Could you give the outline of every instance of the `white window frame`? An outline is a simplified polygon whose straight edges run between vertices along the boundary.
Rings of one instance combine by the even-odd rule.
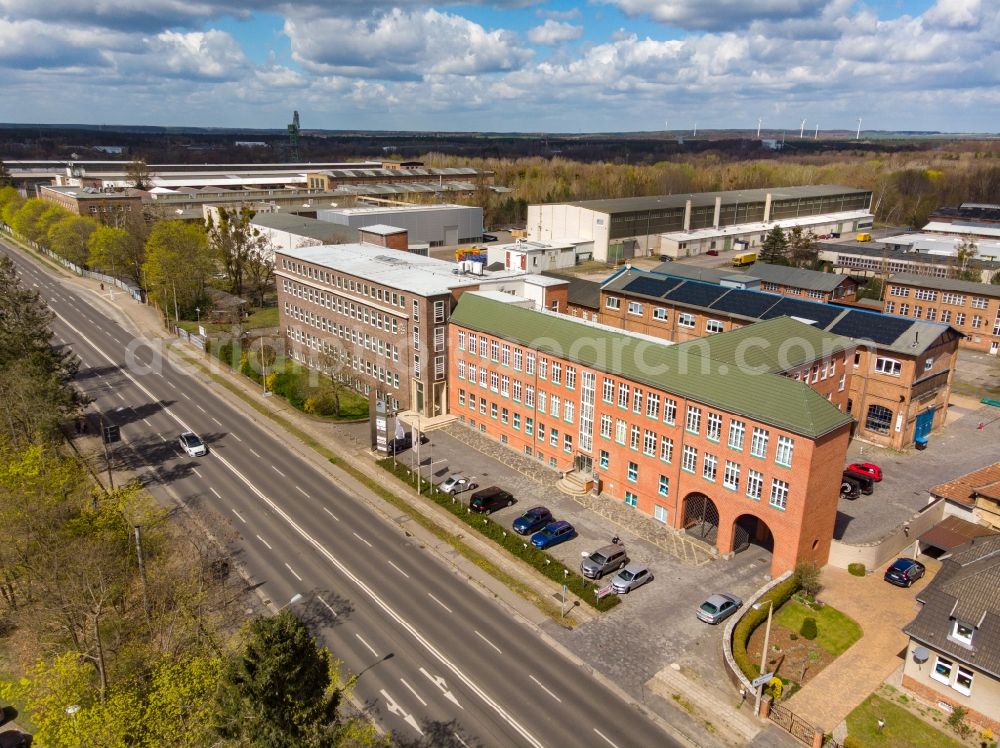
[[[610,309],[619,310],[621,305],[621,300],[619,297],[611,296],[607,296],[605,304],[606,308]]]

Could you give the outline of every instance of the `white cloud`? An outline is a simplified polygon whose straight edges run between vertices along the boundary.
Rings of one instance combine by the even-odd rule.
[[[191,79],[203,78],[221,80],[240,78],[248,66],[248,62],[240,46],[227,32],[213,31],[184,33],[169,31],[161,33],[149,41],[145,62],[149,70],[170,76]]]
[[[929,23],[951,28],[973,28],[980,23],[982,12],[982,0],[938,0],[923,16]],[[987,0],[993,2],[996,0]]]
[[[827,4],[826,0],[603,0],[608,3],[616,6],[629,16],[647,16],[656,21],[683,29],[706,30],[730,29],[743,26],[754,20],[810,16],[816,14]]]
[[[560,21],[566,21],[579,19],[582,15],[579,6],[565,10],[548,10],[540,8],[536,10],[536,15]]]
[[[573,41],[580,38],[583,32],[583,27],[567,23],[556,21],[550,18],[545,21],[543,25],[530,29],[526,35],[532,43],[551,46],[557,45],[564,42]]]

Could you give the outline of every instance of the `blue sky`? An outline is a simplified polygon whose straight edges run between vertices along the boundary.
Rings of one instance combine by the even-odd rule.
[[[767,131],[807,129],[853,129],[859,116],[865,129],[975,132],[1000,130],[1000,0],[639,0],[444,2],[356,0],[53,0],[0,0],[0,120],[10,122],[91,123],[282,127],[297,108],[305,128],[586,132],[672,129],[755,127],[760,117]]]

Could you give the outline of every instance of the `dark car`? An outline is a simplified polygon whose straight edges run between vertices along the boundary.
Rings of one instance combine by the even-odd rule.
[[[550,523],[531,537],[531,542],[537,549],[542,550],[572,539],[577,535],[575,528],[567,521],[561,520]]]
[[[895,560],[887,569],[884,575],[884,580],[898,586],[905,587],[909,587],[916,581],[924,576],[926,570],[924,565],[914,559],[902,557]]]
[[[660,256],[659,254],[659,260],[661,263],[672,262],[673,258],[665,254],[661,254]]]
[[[527,535],[538,530],[554,520],[552,513],[545,506],[536,506],[528,510],[514,520],[512,524],[512,529],[520,535]]]
[[[861,493],[865,495],[871,495],[874,491],[874,486],[875,482],[873,478],[865,474],[859,473],[847,468],[843,473],[842,477],[850,480],[857,484]]]
[[[487,513],[491,513],[505,507],[511,506],[514,502],[514,497],[508,492],[498,487],[494,486],[476,492],[471,496],[469,507],[473,512]]]
[[[852,499],[857,499],[861,494],[861,490],[859,482],[851,477],[844,476],[842,479],[840,489],[840,498]]]
[[[484,242],[494,242],[498,240],[496,235],[488,234],[485,233],[481,235]]]
[[[719,254],[718,250],[711,249],[706,252],[706,255],[711,256],[718,256]]]
[[[389,440],[387,449],[390,455],[395,455],[413,447],[412,433],[407,433],[402,437]],[[424,434],[420,434],[420,444],[426,444],[430,439]]]

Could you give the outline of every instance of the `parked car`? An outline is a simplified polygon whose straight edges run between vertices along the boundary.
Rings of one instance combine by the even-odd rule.
[[[659,254],[659,261],[662,263],[671,262],[674,260],[670,256],[665,254],[661,254],[660,256]]]
[[[718,250],[711,249],[706,252],[706,255],[711,256],[718,256],[719,254]]]
[[[200,437],[193,432],[187,431],[180,434],[179,440],[180,446],[189,456],[193,457],[202,456],[207,454],[207,447]]]
[[[908,587],[925,575],[926,569],[924,565],[912,558],[901,557],[896,559],[887,569],[884,575],[884,580],[897,586]]]
[[[438,485],[438,490],[450,495],[454,495],[467,490],[475,490],[479,485],[471,479],[457,473],[451,475]]]
[[[406,433],[403,437],[390,439],[388,443],[388,453],[393,456],[413,447],[412,433]],[[430,440],[425,434],[420,433],[420,444],[425,444]]]
[[[857,499],[861,494],[860,484],[853,478],[849,477],[842,477],[840,489],[840,498],[851,499]]]
[[[717,624],[729,617],[743,605],[742,599],[737,596],[727,593],[712,594],[698,607],[696,614],[699,619],[710,624]]]
[[[514,502],[514,497],[508,492],[496,486],[492,486],[481,490],[472,495],[469,506],[472,511],[483,513],[491,513],[505,507],[511,506]]]
[[[549,523],[555,520],[550,510],[543,506],[537,506],[529,509],[521,515],[513,520],[512,525],[512,529],[520,535],[527,535],[535,532]]]
[[[859,473],[852,470],[848,469],[843,472],[842,477],[850,480],[858,484],[860,492],[865,495],[871,495],[874,491],[875,480],[868,475]]]
[[[614,591],[619,594],[626,594],[635,589],[652,580],[653,576],[648,567],[642,564],[636,563],[631,563],[626,566],[613,577],[611,584]]]
[[[583,576],[590,579],[596,579],[611,571],[621,570],[629,561],[624,545],[619,543],[608,545],[598,549],[582,559],[580,567]]]
[[[489,234],[485,233],[481,235],[484,242],[494,242],[498,240],[496,235]]]
[[[882,470],[879,465],[867,462],[865,463],[852,463],[845,469],[850,471],[868,476],[877,482],[881,482],[883,475]]]
[[[537,532],[531,537],[530,541],[535,548],[543,550],[572,539],[577,535],[574,527],[568,521],[562,520],[558,520],[550,523]]]

